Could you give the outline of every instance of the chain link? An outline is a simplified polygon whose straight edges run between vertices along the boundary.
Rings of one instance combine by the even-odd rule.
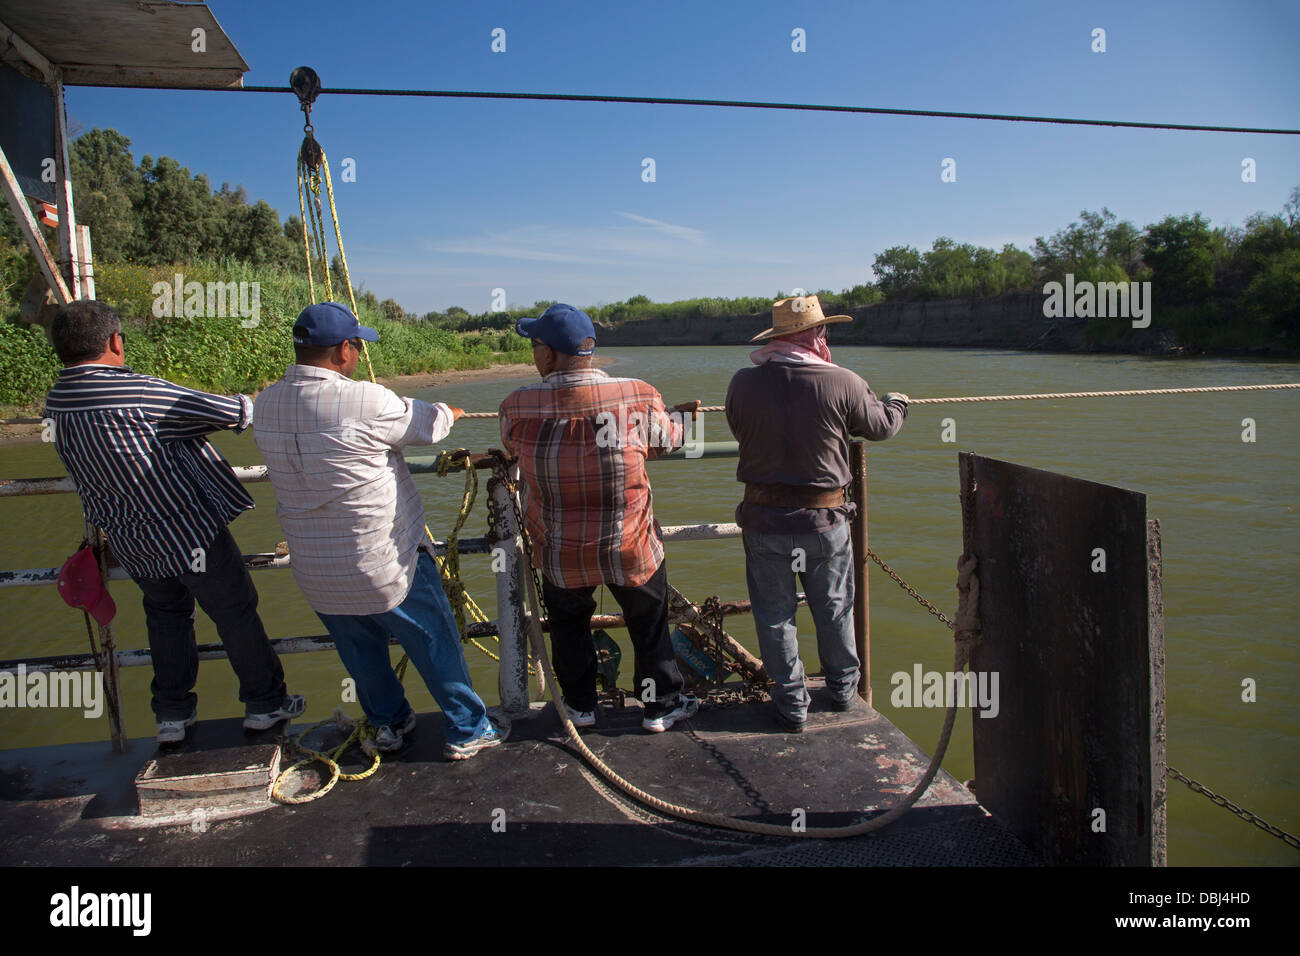
[[[950,629],[956,628],[953,621],[932,603],[919,594],[915,588],[903,580],[895,571],[882,561],[874,551],[868,548],[868,556],[893,580],[919,603],[942,622]]]
[[[1194,791],[1204,795],[1217,805],[1224,808],[1268,833],[1282,840],[1293,848],[1300,849],[1300,839],[1295,836],[1264,820],[1253,813],[1235,804],[1179,771],[1171,766],[1167,766],[1167,773],[1185,784]]]

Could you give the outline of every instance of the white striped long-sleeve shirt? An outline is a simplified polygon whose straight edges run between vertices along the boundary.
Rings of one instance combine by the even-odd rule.
[[[365,615],[389,612],[406,598],[413,584],[420,544],[426,539],[423,503],[401,451],[406,445],[429,445],[444,439],[451,429],[452,415],[449,406],[402,398],[379,384],[353,380],[329,369],[292,364],[282,380],[264,389],[255,402],[254,439],[264,458],[276,494],[278,518],[289,545],[292,571],[308,604],[320,614]]]
[[[46,400],[46,414],[53,419],[56,450],[76,485],[88,518],[105,531],[109,545],[124,569],[134,577],[155,578],[170,577],[193,570],[198,550],[209,547],[220,529],[254,504],[228,464],[204,436],[213,431],[230,428],[242,432],[252,421],[252,401],[246,396],[225,397],[185,388],[155,377],[135,374],[129,367],[87,364],[63,369]]]

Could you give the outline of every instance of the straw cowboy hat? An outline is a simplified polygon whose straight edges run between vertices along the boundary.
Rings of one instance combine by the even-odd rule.
[[[792,297],[775,302],[773,306],[773,327],[754,337],[750,342],[756,342],[769,337],[785,335],[798,332],[824,324],[853,321],[852,317],[847,315],[824,316],[818,297],[814,294],[802,297]]]

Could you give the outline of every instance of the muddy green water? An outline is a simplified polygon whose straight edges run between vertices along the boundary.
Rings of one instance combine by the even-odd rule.
[[[1253,393],[915,407],[899,437],[870,447],[870,537],[874,550],[942,608],[955,606],[955,562],[960,549],[956,452],[966,450],[1147,493],[1149,514],[1161,520],[1164,546],[1169,763],[1291,833],[1300,831],[1297,722],[1292,709],[1300,692],[1296,578],[1300,568],[1300,417],[1296,392]],[[835,358],[866,377],[878,392],[897,388],[917,397],[1300,381],[1300,363],[1031,354],[968,350],[839,348]],[[944,719],[942,710],[892,708],[890,674],[898,671],[951,669],[951,640],[944,629],[876,569],[871,578],[872,671],[875,706],[930,752]],[[1169,802],[1169,861],[1175,865],[1295,865],[1300,854],[1172,781]],[[731,373],[748,359],[744,347],[605,349],[618,360],[617,372],[655,383],[670,404],[695,398],[721,405]],[[4,537],[0,567],[56,566],[80,541],[78,500],[63,495],[0,500]],[[83,619],[44,587],[0,590],[0,658],[85,651]],[[652,464],[656,513],[663,525],[732,520],[737,496],[734,459]],[[670,579],[692,599],[746,597],[741,544],[726,541],[678,543],[668,550]],[[107,723],[62,711],[0,710],[0,748],[107,738]],[[287,570],[255,573],[264,621],[273,637],[323,633]],[[291,689],[308,695],[309,719],[324,719],[339,704],[344,670],[333,652],[284,656]],[[270,550],[280,538],[270,484],[248,485],[258,505],[231,526],[245,552]],[[232,673],[224,662],[206,662],[197,687],[203,718],[240,715]],[[32,443],[0,449],[0,478],[63,474],[52,445]],[[502,379],[411,393],[475,410],[493,410],[516,383]],[[435,535],[445,536],[459,500],[462,477],[417,476]],[[123,670],[128,734],[151,735],[147,667]],[[144,646],[143,614],[134,584],[114,583],[119,647]],[[969,715],[960,716],[944,767],[960,780],[973,776]],[[500,443],[493,420],[459,424],[443,448],[485,449]],[[465,583],[491,616],[495,613],[495,589],[486,560],[464,558]],[[261,463],[251,436],[222,435],[215,442],[233,464]],[[491,703],[497,701],[495,664],[469,648],[474,684]],[[817,667],[810,616],[801,610],[805,663]],[[413,705],[426,712],[435,706],[420,681],[407,681]],[[705,440],[730,439],[721,415],[705,418]],[[757,649],[751,622],[741,617],[728,625],[747,646]],[[480,500],[466,534],[483,534],[486,519]],[[217,641],[211,622],[199,613],[198,640]],[[943,418],[955,418],[957,443],[941,441]],[[1242,442],[1242,419],[1255,419],[1257,440]],[[1257,682],[1257,701],[1242,702],[1244,678]]]

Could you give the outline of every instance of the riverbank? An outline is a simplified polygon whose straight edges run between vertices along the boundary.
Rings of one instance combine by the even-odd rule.
[[[1036,292],[1019,292],[993,297],[880,303],[825,311],[849,315],[854,321],[828,327],[829,344],[926,348],[977,348],[1056,353],[1108,353],[1170,356],[1237,357],[1266,355],[1284,360],[1296,355],[1280,345],[1234,343],[1222,321],[1185,306],[1146,309],[1141,318],[1115,315],[1089,317],[1048,315],[1047,296]],[[693,315],[644,319],[597,327],[601,347],[665,345],[742,345],[771,326],[771,311],[719,316]]]

